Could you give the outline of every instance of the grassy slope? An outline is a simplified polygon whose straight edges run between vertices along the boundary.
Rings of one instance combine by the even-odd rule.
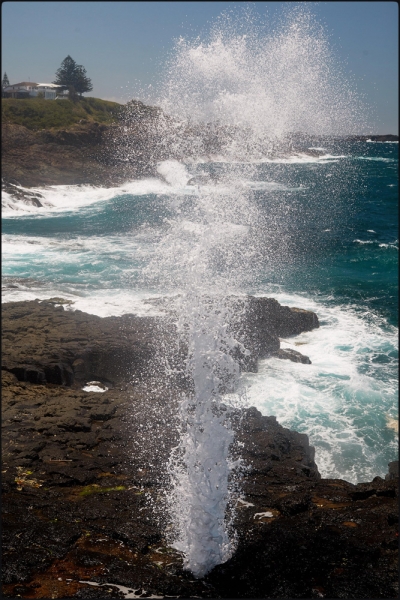
[[[87,123],[94,122],[109,124],[116,122],[123,105],[113,102],[89,97],[85,97],[75,102],[67,100],[47,100],[39,98],[21,99],[3,98],[1,102],[2,108],[2,122],[22,125],[33,131],[52,128],[67,128],[79,122]]]

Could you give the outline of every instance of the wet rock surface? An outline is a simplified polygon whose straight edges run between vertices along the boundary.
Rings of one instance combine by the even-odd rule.
[[[2,124],[2,164],[3,188],[18,199],[25,198],[29,201],[30,191],[14,189],[11,184],[27,187],[54,185],[74,185],[85,184],[105,186],[119,185],[128,179],[140,178],[154,173],[154,166],[150,158],[152,150],[148,138],[148,123],[143,123],[131,132],[129,140],[139,151],[127,160],[118,160],[116,149],[121,134],[120,127],[93,122],[84,124],[76,124],[66,129],[44,129],[40,131],[32,131],[21,125],[6,123]]]
[[[231,559],[198,581],[182,568],[182,556],[170,546],[168,518],[163,500],[167,484],[165,464],[177,436],[175,410],[185,383],[176,378],[165,381],[154,377],[149,365],[156,365],[165,340],[173,340],[173,331],[167,328],[162,318],[141,319],[131,316],[103,319],[82,313],[65,311],[51,303],[23,302],[3,306],[2,426],[3,596],[13,598],[93,598],[135,596],[329,598],[397,597],[398,465],[391,463],[388,477],[356,485],[340,480],[321,479],[307,436],[281,427],[274,417],[263,417],[255,408],[229,412],[236,439],[232,452],[243,460],[242,487],[233,502],[238,547]],[[93,379],[109,389],[101,392],[83,392],[82,386]],[[170,356],[184,352],[176,344]],[[49,381],[48,373],[57,373],[58,381]],[[41,379],[32,373],[44,373]]]
[[[14,374],[18,380],[34,383],[50,383],[69,386],[95,380],[112,386],[124,382],[147,379],[154,371],[160,372],[167,357],[171,366],[177,369],[178,382],[186,354],[185,344],[177,340],[175,325],[166,317],[139,317],[132,315],[103,318],[80,311],[65,311],[62,298],[54,298],[47,301],[10,302],[3,306],[2,333],[3,348],[2,368]],[[237,315],[232,333],[249,351],[248,356],[239,355],[243,370],[256,371],[258,359],[273,355],[299,362],[309,362],[308,358],[295,351],[280,351],[280,336],[288,337],[319,326],[317,315],[309,311],[281,306],[275,299],[250,297],[245,300],[231,299],[231,310]]]
[[[168,340],[169,351],[179,356],[179,350],[173,336],[173,329],[167,323],[159,318],[143,317],[139,318],[132,315],[102,318],[79,311],[68,311],[58,304],[63,299],[54,299],[50,301],[11,302],[3,306],[3,349],[2,368],[11,372],[20,380],[35,383],[50,383],[69,386],[74,383],[79,384],[93,380],[112,385],[148,376],[162,350],[161,339]]]

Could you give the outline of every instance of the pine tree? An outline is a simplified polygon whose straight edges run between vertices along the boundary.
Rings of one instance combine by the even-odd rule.
[[[5,71],[1,86],[1,97],[3,98],[8,97],[8,94],[4,91],[6,87],[7,87],[10,85],[8,77]]]
[[[85,92],[90,92],[93,88],[91,81],[86,75],[86,69],[82,66],[78,64],[76,71],[76,76],[75,89],[81,96]]]
[[[60,68],[56,72],[56,79],[53,83],[57,85],[60,85],[63,89],[67,89],[74,84],[74,76],[76,69],[77,65],[75,61],[68,55],[62,63]]]
[[[86,75],[86,69],[81,65],[79,65],[68,55],[61,64],[60,68],[56,72],[56,79],[53,83],[60,86],[63,89],[69,89],[71,100],[76,93],[82,94],[93,89],[90,79]]]

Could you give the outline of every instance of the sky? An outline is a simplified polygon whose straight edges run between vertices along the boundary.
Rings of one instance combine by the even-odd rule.
[[[100,2],[27,2],[11,1],[2,3],[2,77],[6,71],[11,84],[29,80],[38,83],[53,82],[56,72],[67,55],[86,68],[87,76],[92,80],[93,90],[87,95],[123,103],[133,98],[156,98],[158,86],[164,71],[165,61],[179,37],[189,38],[204,37],[215,19],[224,11],[241,9],[245,5],[250,5],[261,22],[277,18],[290,2]],[[358,92],[371,109],[368,124],[368,131],[358,133],[398,134],[398,2],[372,1],[336,2],[300,2],[309,5],[318,22],[324,27],[335,55]]]

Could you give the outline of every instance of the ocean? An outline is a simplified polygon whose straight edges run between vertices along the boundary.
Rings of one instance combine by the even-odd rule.
[[[323,477],[340,478],[355,483],[386,475],[388,462],[397,459],[398,379],[398,143],[331,141],[285,157],[260,160],[241,170],[239,180],[255,211],[258,255],[246,257],[245,269],[252,277],[241,277],[237,290],[232,276],[229,292],[274,297],[282,304],[316,311],[321,328],[281,341],[281,347],[295,349],[310,357],[311,366],[272,358],[260,361],[258,373],[242,373],[238,384],[243,404],[256,406],[264,415],[275,415],[282,425],[308,435],[316,450],[316,462]],[[34,207],[3,193],[3,302],[56,298],[70,301],[65,310],[81,310],[102,316],[130,313],[141,315],[158,314],[148,299],[179,293],[184,284],[173,270],[182,268],[177,257],[184,248],[175,248],[172,260],[165,260],[165,249],[184,238],[195,247],[200,237],[211,244],[192,208],[202,197],[229,198],[230,163],[218,156],[189,161],[166,161],[159,165],[160,177],[131,181],[119,187],[106,189],[89,186],[52,186],[41,189],[43,208]],[[234,248],[241,250],[240,227],[249,227],[249,214],[225,219],[224,248],[234,253],[228,270],[233,273],[239,260]],[[217,262],[213,267],[216,274],[226,268]],[[238,183],[238,164],[235,164],[235,187]],[[177,222],[180,230],[170,237]]]

